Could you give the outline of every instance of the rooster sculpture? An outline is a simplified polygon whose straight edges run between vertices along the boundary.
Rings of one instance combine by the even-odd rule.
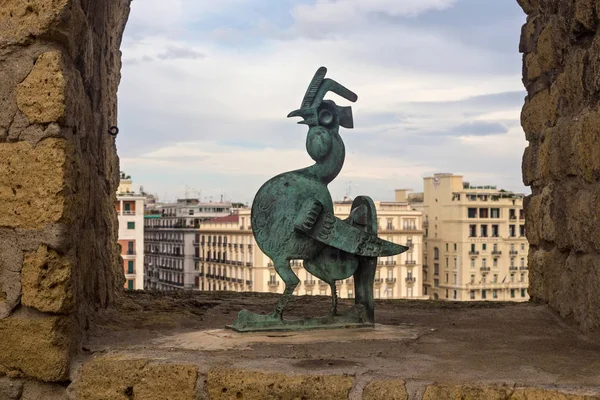
[[[254,315],[257,320],[283,320],[283,313],[295,289],[300,282],[290,265],[291,260],[302,260],[305,269],[313,275],[329,284],[332,294],[332,304],[329,316],[337,315],[337,295],[335,282],[354,275],[356,290],[356,303],[365,306],[368,321],[373,322],[373,284],[377,257],[394,255],[407,251],[407,247],[377,238],[377,221],[375,207],[370,197],[359,196],[354,200],[349,218],[342,220],[334,216],[333,202],[327,186],[341,171],[345,157],[345,146],[339,134],[339,127],[353,128],[352,108],[337,106],[332,100],[323,100],[326,93],[332,92],[352,102],[357,101],[357,95],[335,81],[325,77],[327,69],[322,67],[317,70],[302,101],[300,109],[291,112],[287,117],[302,117],[300,123],[309,126],[305,148],[315,164],[309,167],[280,174],[266,182],[258,191],[253,202],[251,213],[251,224],[257,245],[273,262],[275,270],[285,284],[285,289],[273,313],[267,316]]]

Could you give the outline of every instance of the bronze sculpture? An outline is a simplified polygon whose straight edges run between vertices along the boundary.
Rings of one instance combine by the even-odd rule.
[[[331,91],[352,102],[357,101],[357,95],[338,83],[325,77],[327,69],[323,66],[317,70],[302,101],[300,109],[291,112],[287,117],[303,117],[299,123],[308,125],[306,148],[315,164],[306,168],[280,174],[266,182],[258,191],[252,204],[251,221],[254,236],[260,249],[272,259],[276,271],[285,284],[285,289],[273,313],[265,316],[242,311],[231,328],[242,331],[312,328],[332,325],[372,325],[374,321],[373,298],[373,283],[378,257],[399,254],[406,251],[407,247],[377,238],[377,222],[375,206],[370,198],[361,195],[353,201],[350,217],[343,221],[333,215],[333,202],[327,186],[340,172],[345,159],[345,148],[339,133],[339,127],[353,128],[352,108],[337,106],[332,100],[324,100],[324,96]],[[328,317],[299,321],[287,321],[283,319],[283,312],[296,287],[300,282],[290,265],[290,260],[303,260],[305,269],[313,275],[329,284],[332,292],[332,306]],[[345,279],[354,275],[356,294],[356,308],[345,316],[337,316],[337,295],[335,281]]]

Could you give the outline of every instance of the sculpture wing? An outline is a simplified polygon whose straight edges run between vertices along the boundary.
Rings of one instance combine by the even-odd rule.
[[[390,256],[403,253],[410,248],[380,239],[375,234],[371,234],[351,225],[347,222],[341,220],[328,211],[324,210],[320,202],[314,200],[306,203],[298,215],[295,225],[295,229],[322,243],[355,255],[373,257],[379,257]]]
[[[302,101],[301,109],[310,107],[317,93],[317,92],[321,85],[327,72],[327,67],[320,67],[316,72],[310,84]]]

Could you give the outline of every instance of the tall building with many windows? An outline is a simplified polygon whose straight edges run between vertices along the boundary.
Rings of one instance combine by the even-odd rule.
[[[196,252],[197,266],[200,275],[199,290],[224,290],[270,292],[283,293],[284,286],[274,268],[272,262],[255,243],[250,224],[250,209],[240,209],[237,214],[204,222],[200,226],[197,239],[198,245]],[[375,202],[378,214],[379,236],[392,242],[407,245],[410,249],[403,254],[379,259],[375,280],[374,298],[422,298],[422,249],[423,243],[422,214],[409,206],[404,191],[399,191],[403,201],[389,202]],[[304,269],[300,260],[293,260],[290,265],[301,281],[295,291],[295,295],[331,295],[331,290],[328,284],[317,279]],[[340,296],[346,298],[354,298],[354,283],[352,277],[337,282],[337,291]],[[351,207],[351,201],[334,203],[334,212],[340,219],[348,218]]]
[[[479,300],[520,301],[528,300],[528,278],[527,263],[528,243],[525,237],[525,226],[523,206],[524,195],[500,190],[493,186],[473,186],[462,180],[462,176],[451,174],[437,174],[424,178],[423,203],[415,203],[412,207],[423,210],[426,245],[423,260],[424,294],[434,299],[465,301]]]
[[[145,196],[141,194],[132,192],[132,183],[131,179],[121,179],[117,192],[117,201],[116,208],[118,216],[118,222],[119,228],[118,241],[121,246],[121,255],[124,263],[123,267],[126,279],[125,288],[130,289],[144,289],[144,208]]]
[[[181,199],[174,203],[163,204],[157,203],[146,213],[144,220],[146,253],[144,264],[146,270],[144,287],[148,289],[171,290],[198,289],[198,281],[199,277],[194,258],[196,232],[202,222],[216,217],[228,215],[231,211],[231,203],[203,203],[196,199]]]

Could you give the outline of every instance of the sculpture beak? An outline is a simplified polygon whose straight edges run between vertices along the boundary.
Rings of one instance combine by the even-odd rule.
[[[318,123],[318,118],[317,113],[315,108],[303,108],[290,112],[287,117],[302,117],[304,121],[299,121],[298,124],[306,124],[310,126],[317,125]]]

